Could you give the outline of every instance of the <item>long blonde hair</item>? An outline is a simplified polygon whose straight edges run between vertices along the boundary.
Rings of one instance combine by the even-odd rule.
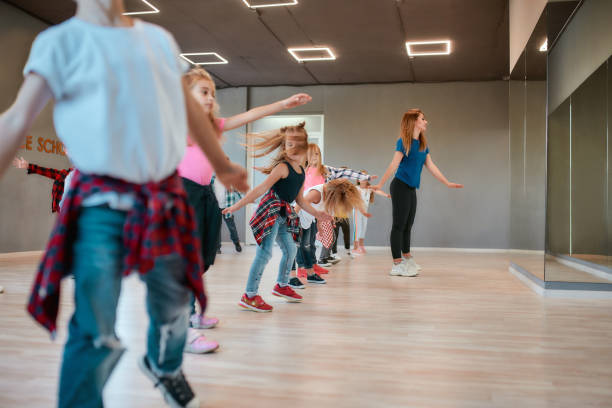
[[[209,114],[209,117],[214,128],[218,132],[222,130],[218,127],[217,120],[219,111],[219,107],[216,101],[216,86],[214,81],[208,72],[202,68],[196,67],[189,70],[184,76],[186,80],[188,88],[190,89],[200,80],[204,80],[209,81],[212,87],[212,92],[214,100],[213,108]]]
[[[365,212],[365,208],[364,203],[358,190],[348,179],[335,179],[325,184],[323,197],[324,207],[325,211],[329,214],[335,214],[336,216],[344,218],[355,208],[361,211]]]
[[[312,144],[312,143],[308,145],[307,156],[307,161],[306,163],[307,167],[313,167],[309,161],[308,159],[317,152],[319,157],[318,163],[316,166],[317,170],[321,176],[326,177],[328,172],[327,173],[327,169],[322,163],[322,158],[320,149],[318,145],[316,144]]]
[[[256,169],[267,175],[280,163],[288,160],[288,154],[292,155],[303,154],[307,153],[308,143],[308,136],[305,127],[305,121],[295,126],[288,126],[270,131],[246,134],[247,142],[246,146],[253,151],[252,156],[256,158],[265,156],[278,149],[278,152],[269,165],[265,167],[257,167]],[[288,151],[285,144],[288,132],[296,133],[297,135],[288,136],[297,143],[292,149]]]
[[[400,137],[402,141],[403,145],[405,149],[405,154],[408,155],[411,147],[415,124],[418,118],[423,112],[419,109],[411,109],[404,113],[401,122],[401,126]],[[427,147],[427,139],[424,131],[421,131],[419,135],[419,151],[424,151]]]

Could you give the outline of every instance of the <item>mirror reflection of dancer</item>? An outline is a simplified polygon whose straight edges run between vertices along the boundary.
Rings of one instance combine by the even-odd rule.
[[[29,163],[22,157],[17,157],[12,162],[13,166],[20,169],[27,169],[27,174],[37,174],[54,180],[52,188],[52,195],[51,209],[53,213],[60,211],[60,203],[62,200],[66,183],[69,183],[71,177],[69,177],[72,173],[73,168],[61,169],[48,168]]]
[[[420,180],[423,164],[434,177],[450,188],[464,188],[461,184],[449,182],[435,164],[430,154],[425,133],[427,122],[422,111],[418,109],[411,109],[402,116],[400,136],[396,143],[396,149],[393,158],[384,175],[374,189],[380,189],[395,170],[395,176],[391,183],[390,189],[392,204],[393,221],[390,237],[393,260],[393,266],[390,272],[391,276],[416,276],[420,267],[414,260],[410,252],[411,232],[416,212],[417,200],[416,190],[420,185]]]

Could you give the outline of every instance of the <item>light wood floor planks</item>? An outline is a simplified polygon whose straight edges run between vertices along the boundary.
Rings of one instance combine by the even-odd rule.
[[[254,252],[252,247],[237,256],[228,246],[206,277],[210,301],[210,315],[221,318],[221,326],[205,333],[222,344],[218,352],[211,355],[185,355],[185,372],[205,407],[337,407],[612,407],[612,301],[539,298],[508,272],[509,255],[447,252],[421,252],[414,255],[424,269],[418,278],[389,277],[389,251],[377,250],[333,267],[327,285],[311,285],[301,293],[306,297],[303,304],[288,304],[269,295],[276,276],[278,253],[265,271],[260,293],[276,308],[271,314],[258,314],[241,310],[237,306]],[[37,262],[36,254],[0,256],[0,283],[6,290],[0,297],[0,407],[52,407],[55,403],[60,357],[68,317],[72,309],[72,282],[67,279],[64,285],[59,338],[55,343],[26,315],[24,307]],[[147,319],[143,306],[144,288],[134,276],[124,282],[117,330],[128,350],[110,380],[105,393],[106,407],[136,408],[164,406],[160,395],[136,367],[136,359],[143,353]]]

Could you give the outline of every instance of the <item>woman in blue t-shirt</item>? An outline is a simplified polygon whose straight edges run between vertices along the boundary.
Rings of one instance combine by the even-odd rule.
[[[401,123],[401,130],[393,158],[384,175],[374,189],[380,189],[385,183],[393,171],[397,170],[390,186],[392,205],[393,220],[390,239],[393,259],[393,265],[390,275],[397,276],[416,276],[420,267],[415,262],[410,253],[410,244],[411,230],[415,217],[417,202],[416,190],[420,185],[420,178],[423,165],[428,169],[435,178],[450,188],[463,188],[461,184],[449,182],[432,160],[427,144],[425,133],[427,123],[421,110],[417,109],[411,109],[404,114]]]

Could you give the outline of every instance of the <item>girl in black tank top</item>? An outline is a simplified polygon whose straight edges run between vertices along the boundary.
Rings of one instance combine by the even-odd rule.
[[[299,191],[302,187],[305,179],[305,175],[304,168],[300,165],[299,167],[301,171],[299,174],[288,161],[283,162],[287,165],[289,172],[288,176],[277,181],[271,188],[276,192],[280,199],[290,203],[294,201]]]
[[[234,205],[225,209],[223,214],[232,213],[264,194],[250,222],[253,234],[258,244],[256,255],[250,270],[245,292],[239,303],[242,308],[257,312],[269,312],[273,309],[258,294],[259,283],[264,269],[271,257],[275,240],[283,251],[277,282],[271,294],[284,298],[290,302],[301,302],[303,298],[288,286],[289,275],[297,250],[295,241],[299,232],[299,220],[290,204],[294,200],[307,212],[322,220],[332,220],[331,216],[315,209],[303,197],[302,190],[305,174],[301,164],[305,158],[308,144],[303,122],[297,126],[286,127],[273,132],[248,136],[262,140],[252,145],[255,152],[259,150],[264,153],[255,153],[254,157],[261,157],[267,153],[278,149],[278,153],[268,167],[258,169],[269,176],[263,182],[248,193]],[[294,166],[300,168],[300,174],[295,170]]]

